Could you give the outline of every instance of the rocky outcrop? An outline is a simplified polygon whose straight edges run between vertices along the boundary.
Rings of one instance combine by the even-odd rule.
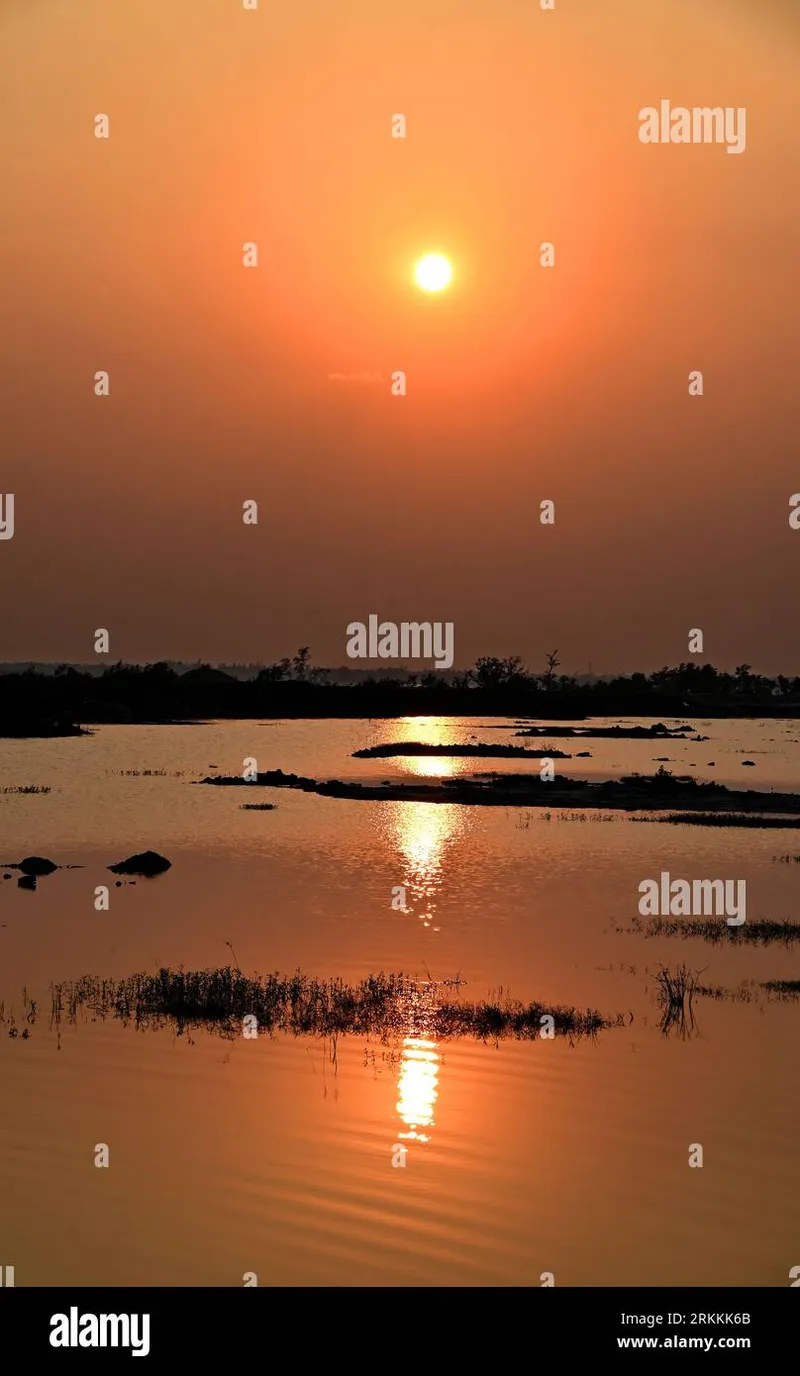
[[[134,875],[152,877],[162,873],[171,868],[171,862],[154,851],[149,850],[134,855],[115,864],[109,865],[108,869],[115,874]]]
[[[35,856],[29,856],[18,862],[0,862],[0,869],[18,870],[28,877],[47,876],[61,867],[47,858]]]

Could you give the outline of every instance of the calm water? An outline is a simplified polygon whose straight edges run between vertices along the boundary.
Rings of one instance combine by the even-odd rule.
[[[774,858],[800,851],[798,832],[655,826],[607,812],[582,822],[531,810],[343,801],[288,791],[213,789],[191,783],[209,772],[241,773],[243,759],[316,777],[377,779],[525,767],[517,761],[423,759],[353,760],[352,750],[389,740],[520,742],[498,724],[421,718],[386,722],[215,723],[182,727],[102,726],[91,739],[0,742],[0,786],[49,785],[47,796],[0,795],[0,860],[37,854],[85,868],[56,872],[31,893],[0,883],[0,1262],[16,1266],[16,1285],[239,1285],[250,1270],[262,1285],[537,1285],[548,1270],[558,1285],[785,1285],[800,1256],[800,1197],[796,1188],[800,1003],[698,1001],[693,1038],[661,1034],[652,972],[685,960],[710,985],[800,977],[800,947],[730,947],[622,932],[638,916],[638,883],[667,869],[674,877],[747,879],[748,919],[796,917],[800,867]],[[334,1060],[326,1043],[280,1036],[229,1042],[200,1030],[188,1038],[100,1021],[48,1030],[49,984],[90,974],[118,978],[171,965],[194,969],[229,964],[231,942],[243,971],[357,979],[381,970],[440,980],[461,976],[469,1000],[502,988],[521,998],[625,1014],[625,1023],[589,1041],[376,1043],[345,1037]],[[707,742],[553,741],[565,751],[590,750],[593,758],[558,762],[558,772],[591,778],[655,770],[654,756],[672,756],[671,768],[740,787],[800,789],[800,723],[712,722],[689,719]],[[112,890],[110,912],[94,910],[94,888],[111,880],[104,866],[149,847],[174,862],[167,875]],[[11,1012],[21,1026],[23,986],[44,1010],[27,1041],[6,1035]],[[394,885],[407,885],[409,913],[390,907]],[[274,813],[241,811],[244,800],[277,802]],[[95,1143],[110,1147],[110,1169],[94,1168]],[[687,1166],[691,1143],[703,1144],[703,1169]],[[397,1143],[409,1150],[405,1169],[391,1166]],[[167,770],[155,778],[121,772]]]

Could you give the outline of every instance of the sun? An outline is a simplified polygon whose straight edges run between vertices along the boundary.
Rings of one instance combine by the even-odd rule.
[[[438,292],[444,288],[450,283],[452,276],[452,268],[447,258],[438,254],[428,254],[416,263],[415,278],[418,286],[426,292]]]

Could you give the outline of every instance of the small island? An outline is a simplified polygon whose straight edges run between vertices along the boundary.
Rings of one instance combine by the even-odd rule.
[[[626,811],[689,811],[695,814],[707,807],[717,816],[726,812],[800,815],[800,794],[731,789],[715,782],[702,782],[690,776],[675,776],[661,766],[654,775],[630,774],[616,780],[592,781],[571,779],[557,775],[551,780],[543,780],[537,773],[515,774],[492,773],[426,782],[383,782],[377,785],[330,780],[319,780],[277,770],[260,773],[250,781],[241,776],[205,777],[198,783],[220,787],[259,787],[296,789],[329,797],[366,801],[398,801],[444,803],[478,806],[511,806],[610,809]]]

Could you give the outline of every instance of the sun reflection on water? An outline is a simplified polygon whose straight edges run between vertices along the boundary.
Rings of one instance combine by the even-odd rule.
[[[407,906],[416,912],[425,926],[430,926],[434,916],[436,898],[442,888],[444,875],[443,861],[446,849],[460,829],[459,809],[455,805],[422,803],[403,804],[396,817],[397,843],[403,859],[403,881],[408,893]]]
[[[402,804],[392,815],[396,841],[403,863],[403,883],[408,891],[407,910],[414,912],[426,928],[433,925],[437,897],[443,887],[445,855],[468,824],[463,809],[456,804],[415,802]],[[397,740],[421,740],[434,744],[449,744],[459,732],[447,718],[407,718],[394,725],[402,730]],[[464,772],[465,760],[455,758],[410,756],[403,759],[404,766],[420,778],[444,779]]]
[[[392,735],[399,746],[405,741],[416,741],[433,746],[453,744],[463,735],[463,729],[447,718],[433,717],[411,717],[394,724]],[[424,756],[409,755],[396,757],[402,761],[403,769],[420,778],[440,779],[455,777],[468,771],[471,766],[468,757]]]
[[[435,1125],[434,1108],[438,1097],[439,1069],[440,1061],[436,1042],[418,1037],[406,1037],[403,1042],[398,1087],[399,1098],[395,1108],[407,1129],[397,1134],[398,1140],[425,1143],[430,1140],[427,1130]]]

